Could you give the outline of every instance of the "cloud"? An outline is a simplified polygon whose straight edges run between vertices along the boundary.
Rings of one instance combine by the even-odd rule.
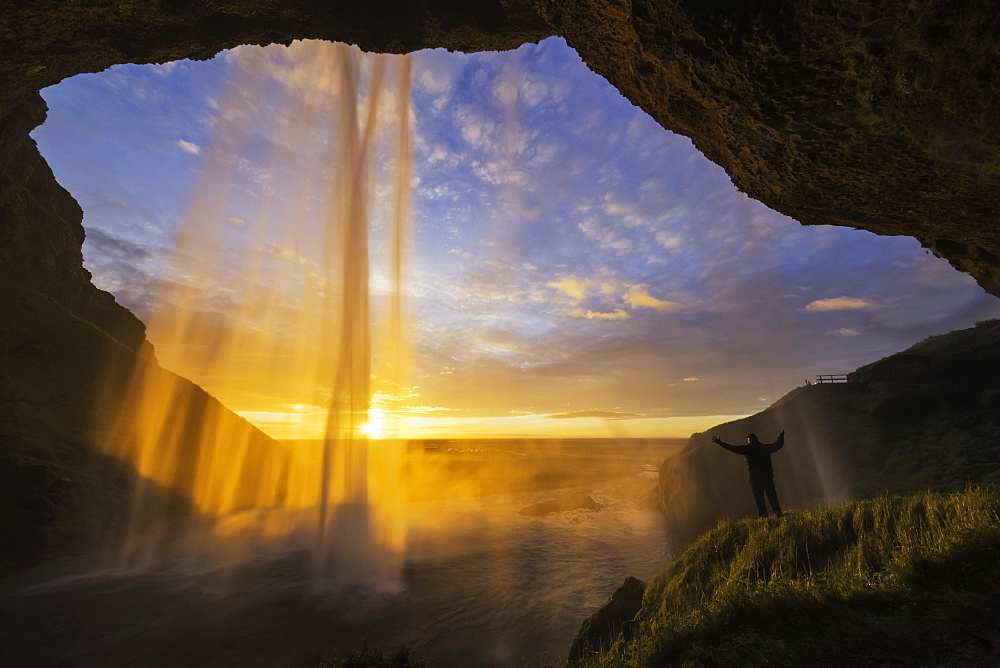
[[[177,141],[177,145],[184,151],[193,155],[200,155],[200,147],[196,144],[180,139]]]
[[[100,228],[92,227],[86,230],[86,239],[91,248],[97,250],[104,256],[112,256],[132,260],[142,260],[152,258],[153,254],[145,247],[131,240],[114,235]]]
[[[413,66],[412,83],[414,90],[425,94],[433,98],[443,97],[448,98],[452,95],[456,79],[461,71],[467,66],[469,58],[462,54],[449,52],[444,49],[435,49],[418,52],[413,55]]]
[[[453,408],[433,406],[405,406],[389,411],[393,414],[404,415],[420,415],[444,412],[453,410]]]
[[[861,333],[857,329],[841,328],[842,329],[832,330],[827,332],[827,335],[834,336],[842,336],[844,337],[857,336]]]
[[[609,280],[601,283],[600,288],[601,293],[605,295],[610,295],[614,294],[620,290],[620,283],[617,281]]]
[[[520,84],[520,94],[523,104],[527,107],[537,107],[541,105],[553,106],[562,103],[568,96],[573,88],[569,83],[561,80],[543,81],[537,76],[527,75]]]
[[[600,248],[609,250],[613,250],[623,253],[632,249],[633,245],[632,240],[617,235],[610,229],[599,226],[597,222],[593,219],[587,219],[577,224],[578,228],[584,233],[586,237],[597,243]]]
[[[595,281],[588,279],[582,279],[575,276],[568,276],[557,281],[547,282],[547,286],[561,291],[570,297],[576,302],[582,301],[587,295],[590,289],[596,285]]]
[[[682,379],[682,382],[696,382],[700,380],[700,378],[696,377],[687,377]]]
[[[840,297],[818,300],[809,303],[804,309],[808,311],[830,311],[843,310],[872,309],[877,308],[877,305],[869,300],[844,296]]]
[[[616,309],[611,312],[599,312],[577,308],[571,311],[570,314],[572,317],[589,319],[612,320],[627,319],[631,317],[629,313],[621,309]]]
[[[623,300],[633,308],[642,307],[646,307],[664,311],[671,311],[677,309],[678,305],[673,302],[658,299],[648,294],[648,284],[631,285],[623,296]]]
[[[475,149],[484,150],[491,150],[495,148],[494,143],[498,129],[496,122],[487,117],[481,109],[467,105],[462,105],[455,110],[454,121],[459,134],[465,142]]]
[[[547,302],[546,295],[539,289],[513,280],[509,281],[486,277],[482,278],[473,278],[469,283],[464,285],[449,283],[438,287],[435,292],[448,295],[450,298],[464,302],[466,310],[476,304],[487,305],[489,309],[495,309],[497,304],[501,302],[517,305]],[[475,311],[484,317],[488,312]]]
[[[681,235],[664,231],[658,231],[655,235],[656,242],[666,250],[675,250],[681,248],[684,243],[684,239]]]
[[[511,81],[505,79],[501,79],[494,85],[493,92],[494,96],[500,104],[507,108],[512,108],[517,104],[519,92],[518,87]]]
[[[645,417],[644,415],[635,413],[594,410],[579,410],[565,413],[549,415],[545,417],[552,419],[592,418],[618,419],[632,419]]]

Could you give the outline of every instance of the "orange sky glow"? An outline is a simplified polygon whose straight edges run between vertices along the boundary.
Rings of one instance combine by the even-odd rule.
[[[390,438],[417,439],[474,438],[685,438],[694,433],[704,431],[715,425],[745,417],[745,415],[710,415],[685,417],[616,419],[593,417],[558,419],[543,414],[507,416],[461,417],[419,417],[406,415],[392,416],[373,410],[366,433],[371,439]],[[236,411],[277,440],[318,439],[323,437],[325,425],[325,411],[298,406],[299,410],[279,411]]]

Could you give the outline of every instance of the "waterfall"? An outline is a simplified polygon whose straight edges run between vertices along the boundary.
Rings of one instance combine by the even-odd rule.
[[[366,54],[351,46],[306,40],[289,46],[241,47],[228,54],[231,73],[226,94],[215,103],[211,144],[201,151],[202,168],[175,243],[148,327],[160,365],[137,364],[125,400],[99,402],[95,419],[105,451],[132,463],[142,480],[119,563],[132,566],[148,563],[160,551],[168,523],[148,508],[151,491],[168,492],[189,503],[199,530],[180,528],[219,548],[232,532],[204,532],[222,517],[248,516],[239,534],[256,540],[309,533],[317,582],[383,582],[398,575],[405,536],[401,433],[390,424],[389,438],[373,439],[373,408],[391,420],[391,402],[405,390],[408,356],[403,288],[410,230],[411,139],[409,129],[410,57]],[[223,404],[267,428],[269,423],[314,439],[291,444],[274,443],[224,409]],[[215,402],[183,378],[196,382],[222,403]]]

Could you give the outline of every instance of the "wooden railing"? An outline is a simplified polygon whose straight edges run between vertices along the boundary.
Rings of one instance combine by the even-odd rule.
[[[819,384],[842,383],[848,383],[848,374],[825,374],[816,376],[816,382]]]

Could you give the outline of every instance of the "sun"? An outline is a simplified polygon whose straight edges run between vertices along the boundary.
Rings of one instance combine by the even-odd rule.
[[[360,431],[367,437],[371,439],[378,439],[382,437],[384,432],[384,425],[385,421],[381,411],[374,409],[369,411],[369,418],[367,423],[359,427]]]

